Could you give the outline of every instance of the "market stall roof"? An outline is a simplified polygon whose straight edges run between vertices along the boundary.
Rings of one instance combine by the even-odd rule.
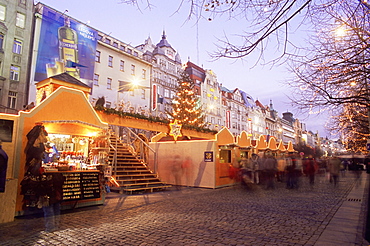
[[[48,78],[37,83],[36,84],[37,93],[36,96],[36,105],[40,104],[43,100],[56,90],[61,87],[66,87],[75,89],[79,90],[83,92],[88,99],[89,96],[92,88],[81,81],[72,76],[67,73],[62,73]]]
[[[275,138],[271,136],[270,138],[269,136],[269,139],[267,149],[275,151],[276,149],[277,151],[277,147],[276,140]]]
[[[278,146],[278,150],[283,151],[287,151],[287,150],[284,145],[282,140],[281,139]]]
[[[293,147],[293,145],[291,141],[288,142],[287,151],[290,152],[295,152],[295,151]]]
[[[217,144],[220,145],[231,145],[235,144],[234,137],[231,132],[230,132],[228,128],[224,127],[216,134]]]
[[[97,131],[108,128],[108,124],[102,121],[96,113],[94,109],[87,99],[83,92],[80,90],[64,87],[60,87],[52,93],[39,104],[29,112],[20,112],[20,116],[33,124],[37,122],[43,123],[48,133],[67,133],[77,135],[83,135],[87,136],[92,134]]]
[[[247,132],[244,131],[243,130],[239,136],[237,136],[237,144],[241,147],[246,148],[250,148],[252,147],[251,140],[247,135]]]
[[[267,148],[268,147],[266,142],[265,139],[264,135],[260,135],[259,140],[257,140],[255,148],[258,150],[266,150]]]

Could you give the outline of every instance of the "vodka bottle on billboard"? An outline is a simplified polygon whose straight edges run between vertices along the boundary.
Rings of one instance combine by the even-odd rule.
[[[70,27],[70,22],[69,18],[66,17],[64,21],[64,26],[62,26],[58,29],[59,49],[59,56],[60,60],[63,60],[66,65],[65,68],[66,72],[72,76],[78,79],[79,79],[79,69],[75,66],[70,66],[72,65],[67,66],[67,64],[77,64],[78,62],[78,37],[76,31]]]

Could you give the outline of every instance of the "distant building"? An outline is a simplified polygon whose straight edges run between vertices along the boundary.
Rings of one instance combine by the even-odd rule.
[[[154,45],[150,37],[146,39],[144,44],[138,45],[136,48],[142,52],[144,60],[152,64],[152,72],[151,81],[152,97],[150,106],[152,114],[163,118],[167,118],[166,110],[170,110],[170,103],[171,103],[178,85],[178,79],[183,70],[180,56],[178,52],[171,46],[167,40],[167,36],[163,30],[162,38],[158,44]]]

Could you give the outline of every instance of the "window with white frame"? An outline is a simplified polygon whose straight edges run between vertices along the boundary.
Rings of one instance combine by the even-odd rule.
[[[168,89],[164,89],[164,97],[169,98],[170,97],[170,93]]]
[[[131,65],[131,75],[135,75],[135,65]]]
[[[19,66],[11,65],[10,70],[10,80],[19,81],[20,69],[20,67]]]
[[[144,69],[142,69],[142,79],[146,79],[146,70]]]
[[[14,39],[13,48],[13,53],[20,54],[22,53],[22,41],[18,40],[19,39]]]
[[[125,62],[122,60],[120,60],[120,71],[124,72],[124,68]]]
[[[99,84],[99,74],[94,74],[93,83],[93,85],[98,86]]]
[[[141,99],[145,99],[145,89],[142,89],[141,92]]]
[[[109,67],[113,67],[113,56],[109,56],[108,59],[108,65]]]
[[[111,78],[107,78],[107,89],[111,89],[112,81],[112,79]]]
[[[18,12],[16,18],[16,25],[17,27],[24,28],[25,26],[25,15],[21,13]]]
[[[6,7],[2,5],[0,5],[0,21],[5,21],[6,13]]]
[[[105,104],[106,109],[107,108],[111,108],[111,102],[107,101]]]
[[[101,52],[97,50],[96,53],[95,60],[96,62],[100,62],[101,54]]]
[[[8,94],[8,102],[7,107],[10,108],[15,109],[16,107],[16,105],[17,93],[12,91],[9,91]]]

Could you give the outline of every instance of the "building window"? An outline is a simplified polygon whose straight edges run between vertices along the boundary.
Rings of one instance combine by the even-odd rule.
[[[98,40],[102,40],[103,38],[103,36],[99,34],[98,35]]]
[[[22,41],[18,40],[19,39],[14,39],[13,48],[13,53],[20,54],[21,54],[22,50]]]
[[[145,99],[145,89],[142,89],[141,94],[141,99]]]
[[[19,81],[20,67],[18,66],[11,65],[10,72],[10,80],[12,80]]]
[[[122,59],[120,62],[120,71],[124,72],[124,62]]]
[[[142,69],[142,79],[146,79],[146,70],[144,69]]]
[[[110,56],[108,58],[108,65],[109,67],[113,67],[113,58],[114,57]]]
[[[120,49],[121,51],[125,51],[125,46],[121,45],[120,44]]]
[[[106,101],[108,102],[105,103],[105,107],[107,108],[111,108],[111,102]]]
[[[134,56],[137,57],[138,57],[138,52],[136,51],[134,51]]]
[[[4,49],[3,48],[4,40],[4,34],[0,33],[0,50]]]
[[[106,44],[110,44],[111,42],[111,40],[107,38],[106,37],[105,42]]]
[[[8,106],[7,104],[8,108],[16,109],[14,108],[16,108],[16,104],[17,94],[16,92],[9,91],[8,96]]]
[[[98,86],[99,84],[99,75],[98,74],[94,74],[93,82],[93,86],[94,85]]]
[[[111,78],[107,78],[107,89],[111,89],[112,81],[112,79]]]
[[[168,89],[165,89],[164,92],[164,97],[169,98],[170,97],[170,93]]]
[[[0,19],[1,21],[5,21],[6,7],[2,5],[0,5]]]
[[[16,25],[17,27],[24,28],[25,26],[25,15],[21,13],[18,12],[16,18]]]
[[[135,75],[135,65],[131,65],[131,75]]]
[[[127,52],[127,53],[132,54],[132,49],[129,49],[128,47]]]
[[[100,62],[101,52],[100,51],[96,51],[96,55],[95,60],[96,62]]]
[[[118,43],[117,42],[113,42],[113,47],[118,48]]]

